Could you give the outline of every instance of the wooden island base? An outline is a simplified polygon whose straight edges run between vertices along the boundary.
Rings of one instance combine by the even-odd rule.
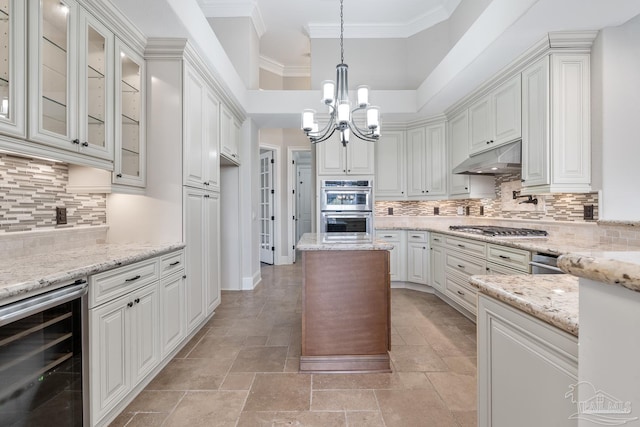
[[[300,371],[313,372],[391,372],[389,355],[390,345],[390,293],[389,252],[385,250],[321,250],[303,252],[303,274],[302,352],[300,359]]]

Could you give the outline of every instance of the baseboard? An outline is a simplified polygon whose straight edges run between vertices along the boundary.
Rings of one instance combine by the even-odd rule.
[[[403,281],[391,281],[391,289],[408,289],[426,293],[431,293],[431,294],[435,293],[433,288],[431,286],[409,282]]]
[[[252,277],[244,277],[242,280],[242,290],[252,290],[262,281],[261,276],[260,269],[258,269],[253,275]]]

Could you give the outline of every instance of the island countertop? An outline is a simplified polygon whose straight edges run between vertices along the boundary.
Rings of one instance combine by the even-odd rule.
[[[295,248],[302,251],[348,251],[371,250],[392,250],[395,246],[391,243],[376,239],[372,235],[364,233],[307,233],[302,236]]]
[[[619,285],[634,291],[640,291],[640,251],[594,251],[592,252],[581,252],[565,254],[558,259],[558,266],[566,272],[576,276],[585,278],[611,285]]]
[[[184,248],[184,243],[167,243],[165,244],[102,244],[92,245],[78,249],[73,249],[53,252],[46,254],[13,258],[5,258],[0,260],[0,305],[10,298],[14,300],[20,296],[35,292],[42,292],[57,285],[89,275],[94,274]]]
[[[477,288],[482,293],[488,295],[577,337],[579,328],[578,303],[578,278],[568,274],[564,275],[484,275],[471,277],[471,284]]]

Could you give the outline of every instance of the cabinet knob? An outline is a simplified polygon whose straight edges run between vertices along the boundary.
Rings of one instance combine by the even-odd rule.
[[[521,182],[525,182],[525,179],[521,179]]]
[[[118,178],[122,178],[122,174],[120,173],[119,173],[115,176]]]
[[[133,306],[133,302],[129,302],[127,305],[127,307],[131,308]]]
[[[141,301],[139,300],[141,299],[137,298],[133,301],[137,304]]]
[[[465,190],[468,190],[470,188],[466,187],[465,186]]]
[[[427,193],[429,193],[429,190],[424,191]]]
[[[89,143],[85,141],[85,143],[84,141],[81,145],[84,147],[88,147],[89,145]]]
[[[487,146],[489,143],[490,145],[490,141],[486,141]]]
[[[427,249],[425,248],[427,247],[423,247],[423,250]]]
[[[182,278],[185,279],[188,277],[185,275],[183,275]]]
[[[75,139],[71,141],[73,144],[79,145],[80,143],[79,139]]]

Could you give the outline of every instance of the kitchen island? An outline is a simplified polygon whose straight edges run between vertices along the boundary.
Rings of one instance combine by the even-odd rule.
[[[390,288],[389,251],[394,248],[392,244],[374,240],[370,235],[362,233],[334,233],[314,234],[310,233],[302,236],[296,248],[302,251],[303,274],[302,313],[302,345],[300,361],[300,371],[323,372],[390,372]]]

